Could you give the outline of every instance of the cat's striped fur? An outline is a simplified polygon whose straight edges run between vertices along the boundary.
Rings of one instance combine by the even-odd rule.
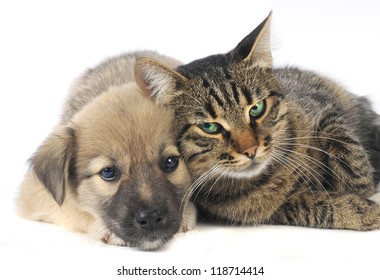
[[[176,110],[177,144],[188,165],[194,179],[194,183],[191,195],[201,214],[206,217],[235,224],[259,224],[263,223],[295,225],[324,228],[339,228],[359,230],[376,229],[380,227],[380,207],[368,198],[375,193],[375,184],[380,180],[380,118],[371,108],[366,99],[354,96],[332,81],[311,72],[302,71],[295,68],[273,69],[270,48],[270,16],[228,54],[210,56],[179,67],[174,71],[148,59],[140,59],[135,67],[136,78],[141,87],[160,103]]]

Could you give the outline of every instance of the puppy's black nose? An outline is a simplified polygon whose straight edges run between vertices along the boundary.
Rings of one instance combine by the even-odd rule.
[[[161,225],[162,225],[164,218],[160,210],[154,209],[140,209],[136,214],[136,221],[140,226],[143,230],[151,231],[151,232],[155,230]]]

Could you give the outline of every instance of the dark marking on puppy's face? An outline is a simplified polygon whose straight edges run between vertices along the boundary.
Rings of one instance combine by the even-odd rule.
[[[132,174],[131,179],[121,182],[117,192],[112,198],[105,202],[103,209],[104,209],[103,218],[112,232],[124,240],[127,240],[131,246],[136,246],[147,250],[157,248],[172,238],[173,235],[179,230],[181,217],[181,211],[180,207],[181,203],[180,197],[184,197],[179,194],[176,186],[159,173],[147,172],[153,179],[144,182],[133,180],[134,174]]]

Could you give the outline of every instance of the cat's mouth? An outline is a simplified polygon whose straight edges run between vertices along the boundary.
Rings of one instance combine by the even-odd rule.
[[[226,172],[224,172],[225,175],[236,178],[247,178],[247,179],[255,177],[260,175],[265,170],[268,165],[270,159],[266,159],[266,160],[259,162],[255,161],[251,161],[250,164],[245,163],[241,165],[228,167]]]

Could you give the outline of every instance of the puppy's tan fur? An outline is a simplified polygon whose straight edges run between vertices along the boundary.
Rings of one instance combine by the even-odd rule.
[[[195,222],[195,211],[193,206],[187,203],[185,195],[191,183],[190,175],[178,153],[172,131],[173,116],[171,112],[157,107],[154,103],[142,94],[134,82],[133,67],[135,59],[141,55],[159,57],[156,53],[144,53],[124,54],[126,63],[116,64],[111,59],[84,74],[77,80],[67,101],[61,122],[39,148],[31,160],[31,168],[22,184],[18,200],[19,214],[27,219],[44,221],[58,224],[68,229],[87,233],[96,239],[112,244],[137,246],[143,249],[154,249],[162,245],[181,229],[186,230],[192,228]],[[152,210],[160,212],[160,224],[155,228],[145,228],[136,221],[138,213],[146,213]],[[112,167],[118,171],[118,177],[111,181],[104,180],[100,175],[102,170]],[[169,172],[163,168],[163,161],[173,157],[178,159],[178,166]],[[172,60],[169,66],[178,63]],[[164,56],[163,61],[171,61]]]

